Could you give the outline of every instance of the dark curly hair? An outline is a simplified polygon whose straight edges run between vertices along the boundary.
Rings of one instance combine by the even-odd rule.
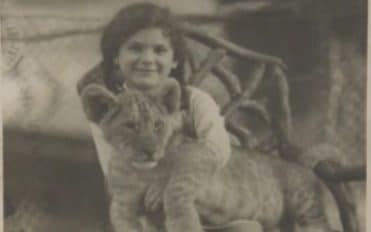
[[[143,29],[154,27],[161,28],[169,39],[173,49],[175,59],[178,63],[178,67],[170,73],[171,76],[178,79],[182,74],[187,54],[187,48],[185,40],[184,33],[180,27],[180,23],[177,17],[171,13],[169,9],[161,7],[152,3],[136,3],[123,8],[117,13],[106,27],[101,40],[101,49],[103,60],[104,81],[108,88],[114,92],[118,91],[124,80],[118,73],[118,67],[115,66],[114,61],[117,56],[121,46],[130,36]]]

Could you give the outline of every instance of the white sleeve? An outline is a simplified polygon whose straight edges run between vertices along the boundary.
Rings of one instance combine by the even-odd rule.
[[[193,120],[194,128],[197,138],[205,141],[205,144],[219,157],[217,157],[221,162],[224,165],[229,158],[231,151],[230,138],[228,133],[225,127],[225,122],[224,117],[220,114],[220,110],[218,106],[212,97],[206,93],[201,90],[194,88],[190,88],[190,114]]]

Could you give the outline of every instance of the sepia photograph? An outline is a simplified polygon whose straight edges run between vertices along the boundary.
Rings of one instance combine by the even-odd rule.
[[[1,115],[2,125],[3,231],[12,232],[366,232],[366,129],[368,0],[106,0],[0,0]]]

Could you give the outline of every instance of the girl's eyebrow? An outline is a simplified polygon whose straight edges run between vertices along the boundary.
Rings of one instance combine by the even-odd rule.
[[[133,41],[129,41],[128,45],[142,45],[145,44],[141,42],[136,40],[131,40]]]
[[[166,44],[168,43],[162,42],[150,42],[150,43],[138,41],[139,40],[132,40],[127,44],[130,45],[148,45],[148,44],[152,46],[160,46],[167,47],[171,45]]]

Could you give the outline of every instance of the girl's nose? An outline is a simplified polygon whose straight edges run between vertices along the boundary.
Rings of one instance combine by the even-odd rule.
[[[146,64],[150,64],[154,62],[154,52],[150,50],[152,49],[145,49],[147,50],[143,51],[141,58],[141,61]]]

